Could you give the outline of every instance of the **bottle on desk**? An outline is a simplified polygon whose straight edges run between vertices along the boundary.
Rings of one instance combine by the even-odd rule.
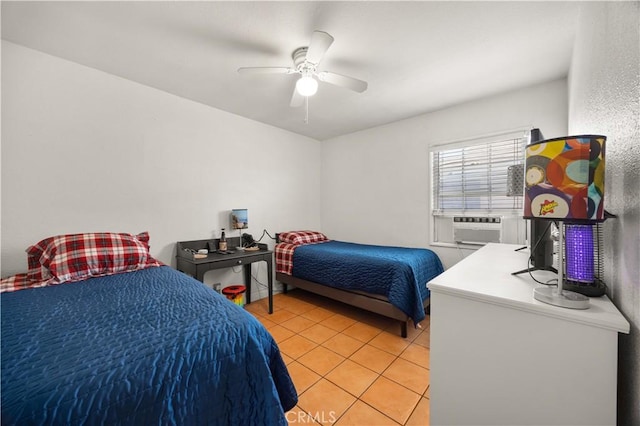
[[[218,249],[222,251],[226,251],[227,249],[227,242],[225,232],[225,228],[222,228],[221,237],[220,237]]]

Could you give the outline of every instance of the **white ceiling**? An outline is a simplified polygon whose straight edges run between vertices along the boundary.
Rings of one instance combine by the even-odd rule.
[[[191,2],[185,1],[163,2],[2,2],[2,38],[223,110],[320,140],[403,119],[505,91],[565,77],[569,70],[575,27],[580,5],[575,2],[437,2],[433,1],[273,2]],[[318,68],[355,77],[369,82],[368,90],[360,94],[324,83],[309,101],[309,124],[304,123],[305,109],[289,107],[296,75],[240,76],[236,70],[240,67],[267,66],[292,66],[291,54],[296,48],[307,45],[313,30],[326,31],[336,39]]]

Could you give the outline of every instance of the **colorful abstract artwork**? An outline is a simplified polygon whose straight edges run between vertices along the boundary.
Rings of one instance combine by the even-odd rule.
[[[524,217],[572,220],[578,221],[587,220],[604,220],[605,136],[595,135],[580,135],[544,140],[530,145],[526,148]]]

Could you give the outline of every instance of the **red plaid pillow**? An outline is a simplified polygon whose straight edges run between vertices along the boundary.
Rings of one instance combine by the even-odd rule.
[[[152,266],[162,265],[149,254],[149,236],[147,232],[137,235],[118,233],[94,233],[72,234],[50,237],[41,241],[27,249],[29,266],[28,278],[33,281],[46,281],[51,284],[80,280],[94,276],[100,276],[143,269]]]
[[[293,244],[302,244],[318,242],[324,241],[328,241],[328,239],[325,235],[320,232],[314,231],[296,231],[284,232],[279,234],[279,239],[281,242]]]
[[[29,250],[34,247],[38,247],[34,251],[34,253],[39,253],[32,255],[28,254],[27,260],[28,264],[28,271],[26,277],[29,281],[36,282],[40,282],[48,280],[52,277],[48,269],[40,263],[40,255],[46,247],[46,244],[42,247],[38,246],[33,246],[26,250],[29,254]],[[49,239],[38,242],[38,245],[42,244]]]

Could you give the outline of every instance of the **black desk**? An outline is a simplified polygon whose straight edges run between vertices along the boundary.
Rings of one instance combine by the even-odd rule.
[[[177,269],[196,278],[203,283],[204,273],[210,270],[227,268],[235,266],[243,266],[244,278],[246,288],[245,299],[248,305],[251,301],[251,263],[262,261],[267,263],[269,314],[273,313],[273,251],[269,251],[266,245],[258,245],[262,248],[257,251],[248,251],[236,250],[235,253],[227,254],[209,253],[206,258],[198,259],[194,259],[193,254],[184,248],[196,250],[207,248],[210,241],[214,242],[217,246],[218,240],[199,240],[193,241],[177,242]],[[232,247],[232,242],[230,241],[229,247]]]

